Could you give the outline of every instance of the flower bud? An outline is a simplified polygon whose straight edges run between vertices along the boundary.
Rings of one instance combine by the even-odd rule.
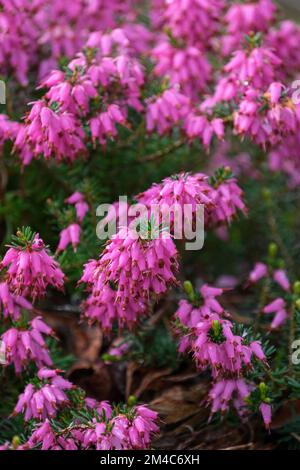
[[[278,252],[278,246],[274,243],[270,243],[268,249],[269,256],[272,258],[275,258]]]
[[[134,395],[130,395],[128,398],[128,402],[127,402],[129,406],[133,406],[137,403],[137,399]]]
[[[184,281],[183,286],[184,290],[188,297],[191,302],[193,302],[195,299],[195,294],[193,286],[191,282],[187,280],[188,281]]]
[[[300,281],[296,281],[293,285],[293,292],[298,295],[300,295]]]

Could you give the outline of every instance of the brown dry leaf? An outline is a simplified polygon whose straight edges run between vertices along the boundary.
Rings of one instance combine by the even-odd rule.
[[[188,371],[175,375],[169,376],[171,377],[166,377],[165,380],[167,382],[178,383],[182,383],[187,381],[193,379],[197,378],[199,376],[199,372],[195,370],[191,370],[193,371]]]
[[[109,400],[113,401],[115,398],[115,394],[118,388],[113,386],[112,380],[108,366],[106,366],[104,362],[100,360],[96,362],[92,362],[88,360],[81,359],[72,366],[68,374],[69,379],[78,386],[84,389],[89,397],[95,398],[100,401],[103,400]]]
[[[80,324],[73,327],[74,354],[78,357],[91,361],[96,361],[99,357],[102,345],[103,337],[102,331],[96,326],[91,326]]]
[[[287,424],[292,420],[295,415],[300,416],[300,400],[292,400],[285,402],[283,405],[272,418],[271,429],[275,430]]]
[[[165,368],[167,369],[156,370],[152,370],[145,375],[142,380],[138,388],[134,391],[133,395],[139,398],[145,390],[155,390],[160,387],[159,380],[166,377],[167,376],[172,373],[172,369],[170,368]]]
[[[150,407],[157,411],[166,424],[174,424],[186,420],[199,412],[200,405],[206,395],[207,387],[205,383],[199,383],[186,388],[179,386],[174,386],[161,393],[160,396],[155,399],[150,403]]]

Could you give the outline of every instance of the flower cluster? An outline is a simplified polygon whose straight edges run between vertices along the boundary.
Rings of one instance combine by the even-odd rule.
[[[81,282],[88,283],[91,294],[83,306],[85,315],[92,319],[97,319],[105,329],[110,329],[114,320],[118,321],[122,327],[126,321],[129,327],[135,323],[139,314],[144,313],[152,297],[157,297],[166,292],[168,288],[176,283],[175,274],[178,268],[177,251],[173,241],[168,233],[153,239],[144,239],[134,230],[124,226],[107,244],[98,262],[94,260],[85,265],[85,269]],[[150,224],[149,229],[151,234],[151,222],[145,222]]]
[[[62,3],[58,0],[35,0],[31,2],[24,0],[1,0],[1,14],[0,18],[1,28],[2,46],[0,56],[0,69],[2,74],[13,71],[16,78],[22,86],[27,86],[30,72],[35,71],[38,64],[38,76],[43,77],[52,69],[56,67],[60,58],[64,56],[70,58],[78,52],[88,38],[90,33],[98,28],[102,30],[116,27],[119,19],[132,15],[130,2],[126,0],[114,0],[107,2],[96,0],[87,4],[84,0],[66,1]]]
[[[48,418],[54,418],[59,410],[60,409],[68,404],[69,400],[65,392],[73,387],[72,383],[66,380],[58,374],[58,370],[44,368],[39,370],[37,376],[39,380],[38,384],[29,383],[26,387],[24,391],[19,397],[18,401],[14,409],[14,414],[23,413],[25,421],[28,421],[32,419],[44,421]]]
[[[220,27],[219,20],[224,7],[224,0],[213,0],[210,2],[203,0],[172,0],[174,1],[161,0],[161,11],[157,12],[162,14],[161,21],[163,26],[171,31],[174,37],[179,39],[183,39],[192,44],[197,44],[206,43],[209,37]]]
[[[282,84],[273,82],[270,86],[266,93],[262,95],[257,91],[251,89],[246,92],[244,98],[240,103],[239,108],[234,114],[234,129],[237,134],[246,136],[265,148],[268,145],[274,146],[280,144],[283,138],[296,132],[298,121],[298,116],[294,105],[291,99],[287,96],[282,96],[282,92],[283,88]]]
[[[85,153],[85,147],[83,142],[85,134],[80,121],[73,115],[67,111],[61,112],[59,108],[49,107],[43,99],[35,102],[25,121],[25,126],[20,128],[15,143],[15,149],[19,151],[24,165],[27,161],[23,158],[22,149],[25,147],[29,148],[33,156],[38,157],[42,154],[47,160],[53,156],[59,161],[65,159],[70,162],[80,155]]]
[[[279,26],[268,31],[265,40],[266,44],[273,50],[274,50],[281,61],[284,76],[289,76],[298,72],[299,68],[300,60],[298,41],[300,37],[300,29],[298,25],[292,21],[287,20],[280,22]]]
[[[216,171],[214,176],[210,179],[213,189],[211,193],[213,208],[210,212],[208,224],[213,227],[229,224],[236,215],[239,210],[246,215],[247,209],[243,200],[243,192],[238,185],[236,180],[233,176],[229,167],[222,167]]]
[[[200,219],[206,218],[211,228],[230,223],[237,210],[246,211],[242,198],[242,192],[233,178],[229,178],[229,173],[222,169],[212,180],[210,186],[207,175],[198,173],[193,175],[183,173],[164,179],[161,183],[152,185],[148,190],[134,197],[143,208],[145,212],[137,218],[130,218],[130,223],[119,227],[118,231],[107,244],[98,261],[92,260],[86,264],[81,282],[87,284],[90,295],[83,304],[84,315],[92,321],[98,320],[105,330],[111,329],[113,322],[118,320],[120,326],[133,325],[141,314],[146,312],[153,297],[157,298],[166,292],[168,288],[176,283],[175,273],[178,269],[177,252],[172,237],[178,238],[188,236],[187,231],[195,230]],[[124,209],[127,215],[131,208],[125,203]],[[109,214],[102,224],[110,222],[111,217]],[[204,207],[204,212],[199,211],[199,207]]]
[[[17,374],[21,373],[22,369],[27,367],[32,360],[39,368],[46,366],[48,367],[52,365],[52,361],[49,354],[44,336],[46,337],[53,336],[54,332],[39,316],[29,322],[28,329],[21,327],[13,327],[4,332],[1,337],[1,341],[0,352],[5,356],[5,366],[13,364]]]
[[[252,33],[267,32],[269,27],[275,18],[276,7],[272,1],[273,0],[257,0],[259,1],[254,1],[242,3],[232,3],[225,14],[226,29],[226,33],[222,40],[222,54],[227,55],[237,48],[240,44],[243,38],[243,36]]]
[[[190,102],[188,98],[175,89],[170,89],[163,92],[161,96],[150,99],[147,104],[146,115],[146,121],[147,131],[152,132],[155,128],[159,134],[164,134],[172,130],[174,125],[177,125],[185,119],[189,112],[190,106]]]
[[[159,76],[167,77],[173,86],[179,86],[182,91],[187,97],[194,98],[198,98],[200,93],[206,89],[211,76],[211,66],[205,54],[198,48],[193,45],[185,47],[178,47],[166,37],[164,41],[162,41],[152,50],[151,54],[156,64],[154,70],[155,74]]]
[[[131,407],[126,407],[122,410],[114,409],[106,402],[98,403],[94,400],[87,399],[88,406],[93,406],[94,410],[94,417],[88,423],[79,421],[71,427],[66,429],[54,430],[48,419],[39,425],[22,448],[29,449],[39,447],[43,450],[86,450],[90,449],[101,450],[116,450],[145,449],[149,447],[153,435],[158,432],[157,419],[157,413],[142,405]]]
[[[271,329],[276,329],[282,326],[289,317],[288,310],[287,301],[289,298],[292,289],[286,270],[278,267],[277,260],[274,256],[271,256],[268,264],[261,262],[257,262],[249,275],[249,279],[250,283],[255,284],[262,280],[269,285],[273,282],[276,285],[280,287],[280,289],[284,291],[283,295],[270,301],[265,305],[262,306],[262,313],[267,315],[271,314],[275,314],[270,326]],[[269,251],[274,250],[273,245],[270,245]]]
[[[221,413],[225,413],[229,407],[229,403],[232,401],[235,408],[242,417],[246,411],[246,404],[245,400],[250,395],[252,388],[244,379],[237,379],[233,380],[229,379],[222,379],[215,382],[212,387],[208,395],[208,399],[211,404],[211,413],[213,414],[221,410]]]
[[[44,295],[48,286],[52,286],[60,290],[63,290],[64,279],[64,275],[59,266],[52,256],[48,254],[48,250],[43,241],[38,234],[19,232],[14,239],[15,243],[8,250],[0,264],[0,269],[7,268],[6,279],[11,291],[17,295],[21,295],[26,297],[30,296],[34,299]]]
[[[157,207],[161,212],[163,217],[172,208],[175,210],[170,214],[171,220],[171,226],[178,217],[182,222],[189,217],[195,221],[197,214],[197,206],[202,205],[208,210],[213,206],[212,197],[211,193],[212,189],[209,184],[207,175],[199,173],[193,174],[185,173],[181,173],[164,179],[161,183],[152,185],[149,189],[139,194],[135,197],[137,201],[143,204],[149,209]],[[192,212],[189,214],[187,213],[188,209]]]
[[[211,413],[213,414],[219,411],[223,413],[228,410],[231,401],[241,416],[247,413],[247,404],[245,399],[249,397],[255,387],[253,383],[247,379],[247,375],[253,368],[255,360],[265,364],[266,357],[259,340],[249,341],[244,334],[235,333],[235,326],[230,318],[230,314],[224,309],[216,298],[223,293],[223,289],[205,285],[200,288],[199,292],[195,292],[190,282],[186,281],[184,287],[189,300],[181,300],[175,316],[177,330],[182,332],[179,348],[180,352],[192,352],[199,370],[211,369],[213,383],[207,400],[211,403]]]
[[[59,253],[67,248],[69,244],[71,244],[75,253],[80,241],[81,225],[86,215],[89,210],[89,206],[85,200],[84,196],[81,192],[77,191],[67,198],[65,202],[75,207],[76,216],[77,220],[73,222],[60,232],[60,237],[58,246],[56,252]]]

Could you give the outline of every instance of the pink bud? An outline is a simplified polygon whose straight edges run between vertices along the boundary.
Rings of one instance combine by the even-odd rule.
[[[263,312],[267,314],[276,312],[284,308],[285,304],[285,301],[281,298],[277,298],[269,304],[267,305],[263,308]]]
[[[259,408],[263,418],[266,428],[268,429],[271,423],[272,419],[272,410],[271,406],[265,403],[262,403]]]
[[[279,269],[275,271],[273,277],[275,282],[277,282],[285,291],[289,291],[290,287],[290,284],[287,275],[285,271],[281,269]]]
[[[249,280],[254,283],[258,282],[260,279],[267,276],[268,270],[267,266],[263,263],[259,263],[256,263],[253,270],[251,271],[249,276]]]

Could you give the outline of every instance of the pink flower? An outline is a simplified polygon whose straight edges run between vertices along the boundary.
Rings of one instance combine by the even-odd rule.
[[[20,318],[22,309],[32,310],[32,306],[24,297],[12,294],[9,290],[9,286],[5,281],[0,284],[0,309],[2,306],[2,313],[4,318],[11,317],[14,321],[18,321]]]
[[[219,411],[223,414],[229,409],[230,402],[232,402],[237,411],[242,417],[246,412],[246,404],[245,400],[250,394],[253,387],[247,383],[244,379],[238,379],[234,380],[226,379],[222,379],[215,382],[212,387],[209,393],[208,398],[211,405],[211,415]]]
[[[250,272],[249,277],[250,282],[255,283],[259,281],[261,279],[267,276],[268,272],[268,269],[266,264],[259,262],[257,263],[256,263],[252,271]]]
[[[191,329],[196,328],[198,324],[210,318],[216,319],[220,315],[225,313],[223,308],[215,298],[223,294],[223,289],[209,286],[205,283],[199,290],[200,296],[196,295],[193,305],[190,301],[184,299],[180,300],[179,307],[175,313],[175,319],[179,321],[183,326]],[[191,349],[193,344],[193,335],[191,334],[181,337],[180,336],[179,349],[180,352],[184,352],[188,349]]]
[[[216,181],[212,177],[214,189],[211,193],[213,204],[213,209],[209,213],[209,219],[208,223],[212,226],[217,226],[221,224],[230,224],[232,220],[237,214],[239,210],[246,215],[247,209],[243,199],[243,192],[236,182],[236,179],[231,177],[224,177],[219,182],[217,177]],[[230,169],[224,169],[225,172]]]
[[[57,66],[60,57],[71,57],[80,50],[87,40],[91,32],[98,30],[102,31],[114,29],[124,19],[132,20],[132,6],[130,1],[124,0],[112,0],[108,3],[104,3],[100,0],[95,0],[87,5],[80,0],[68,1],[62,3],[58,0],[39,0],[32,2],[25,0],[11,1],[3,0],[1,13],[2,51],[0,55],[0,66],[1,74],[12,73],[12,77],[23,86],[28,85],[28,76],[36,72],[37,65],[39,77],[43,77]],[[126,29],[131,29],[129,24]]]
[[[263,312],[268,314],[271,313],[277,312],[277,311],[282,309],[285,307],[285,303],[284,299],[280,298],[277,298],[269,304],[267,305],[263,308]]]
[[[81,224],[85,216],[89,210],[89,206],[86,201],[81,201],[75,204],[76,214],[79,221]]]
[[[121,360],[124,356],[129,351],[130,347],[130,343],[126,341],[122,340],[122,338],[119,340],[117,340],[113,342],[107,353],[107,357],[105,357],[105,362],[108,363],[112,362],[112,360]]]
[[[279,328],[282,324],[284,324],[287,319],[288,319],[288,315],[285,309],[283,309],[278,311],[277,310],[276,315],[275,315],[271,324],[271,329],[275,329]]]
[[[7,268],[6,278],[10,289],[15,295],[30,296],[34,299],[45,295],[46,289],[50,285],[60,290],[63,290],[64,279],[64,275],[56,261],[48,253],[48,251],[42,239],[36,234],[32,240],[25,240],[24,234],[20,234],[22,245],[9,248],[0,265],[0,269]]]
[[[164,134],[172,131],[174,125],[178,125],[181,121],[185,119],[188,114],[190,107],[190,100],[184,95],[174,88],[164,91],[159,97],[153,97],[148,100],[146,112],[146,126],[148,132],[152,132],[156,129],[159,134]]]
[[[61,231],[59,243],[56,251],[58,253],[65,250],[69,244],[72,244],[73,249],[76,253],[77,246],[79,245],[80,239],[81,227],[77,223],[73,223],[66,228]]]
[[[59,243],[57,248],[56,253],[59,253],[65,250],[69,246],[67,245],[71,244],[75,253],[80,241],[81,228],[79,224],[81,224],[86,214],[89,210],[89,205],[85,202],[83,194],[77,191],[64,201],[68,203],[75,206],[76,214],[78,221],[71,224],[60,232],[60,236]]]
[[[274,281],[281,286],[283,290],[288,291],[290,290],[290,283],[288,279],[287,275],[285,271],[281,269],[279,269],[275,271],[273,275]]]
[[[289,98],[285,96],[281,97],[276,104],[271,102],[271,90],[274,98],[274,93],[270,87],[264,95],[253,89],[248,89],[245,93],[244,97],[239,104],[239,108],[234,114],[234,129],[237,134],[246,136],[253,140],[264,148],[268,145],[274,146],[281,143],[283,137],[295,133],[299,119],[297,114],[297,110]]]
[[[111,331],[114,323],[118,323],[122,329],[125,325],[129,328],[132,328],[142,316],[146,314],[149,309],[149,306],[146,300],[142,298],[129,298],[127,301],[126,308],[122,305],[121,301],[117,299],[116,291],[108,285],[106,285],[100,289],[97,288],[97,282],[95,282],[95,286],[92,290],[87,300],[82,303],[82,307],[83,313],[90,323],[97,322],[99,323],[104,331]]]
[[[185,120],[184,127],[187,136],[191,139],[200,139],[203,145],[207,149],[209,149],[212,139],[214,135],[220,140],[224,139],[225,129],[223,119],[219,118],[207,119],[209,118],[197,110],[190,113]]]
[[[264,423],[267,429],[269,429],[272,419],[272,409],[270,405],[265,403],[262,403],[259,407],[259,409],[262,415]]]
[[[43,423],[39,424],[36,429],[31,436],[27,444],[29,448],[33,447],[37,444],[41,444],[42,445],[41,449],[43,450],[47,450],[52,449],[55,444],[56,438],[55,439],[55,434],[47,418]]]
[[[75,192],[64,201],[69,204],[74,205],[78,203],[83,201],[84,200],[84,196],[81,192],[77,191]]]
[[[105,145],[107,138],[115,138],[118,134],[116,125],[119,124],[125,125],[126,121],[126,116],[124,112],[119,108],[119,106],[114,104],[109,106],[106,112],[99,113],[94,117],[90,119],[89,124],[91,130],[92,140],[95,145],[97,139],[101,145]]]
[[[281,61],[272,50],[266,47],[257,47],[248,52],[241,50],[234,51],[233,57],[228,64],[224,67],[224,71],[229,74],[230,78],[238,80],[242,84],[251,84],[254,88],[263,89],[268,86],[277,78],[276,73],[281,64]]]
[[[284,299],[280,298],[277,298],[269,304],[264,307],[263,309],[263,313],[267,314],[271,313],[275,313],[275,315],[271,324],[271,329],[275,329],[280,327],[287,319],[288,318],[288,314],[286,310],[286,305]]]

